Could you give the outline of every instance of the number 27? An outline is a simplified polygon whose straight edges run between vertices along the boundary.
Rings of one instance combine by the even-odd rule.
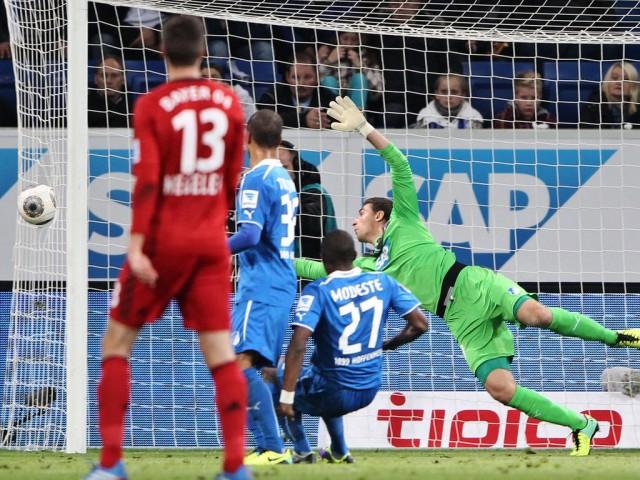
[[[351,323],[347,325],[339,339],[339,347],[343,354],[347,355],[359,353],[362,348],[361,343],[349,344],[349,337],[354,334],[358,327],[361,318],[361,314],[369,310],[373,309],[373,320],[371,326],[371,332],[368,344],[368,348],[374,348],[377,342],[383,311],[383,302],[379,298],[374,296],[360,303],[358,308],[353,301],[340,307],[339,312],[343,317],[348,314],[351,316]]]

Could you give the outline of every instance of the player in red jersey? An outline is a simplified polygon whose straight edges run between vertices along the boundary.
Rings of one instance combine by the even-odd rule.
[[[138,100],[134,114],[135,139],[134,172],[137,178],[133,195],[133,217],[127,259],[113,293],[111,314],[103,341],[102,374],[98,390],[100,429],[103,445],[100,462],[85,479],[127,479],[122,457],[124,418],[130,394],[130,373],[128,359],[139,330],[145,324],[158,318],[173,297],[178,300],[184,319],[184,326],[198,331],[202,353],[215,381],[225,449],[223,471],[217,479],[251,479],[251,473],[243,464],[247,393],[246,381],[236,363],[230,337],[229,294],[230,255],[225,230],[228,208],[233,202],[243,156],[244,122],[242,108],[233,91],[225,85],[200,78],[200,63],[205,51],[202,21],[193,17],[175,16],[166,23],[163,32],[163,52],[168,64],[168,83],[153,90]]]

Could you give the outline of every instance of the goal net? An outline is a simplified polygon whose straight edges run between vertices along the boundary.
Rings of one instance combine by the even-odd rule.
[[[161,24],[173,13],[200,15],[208,31],[203,73],[233,85],[248,116],[258,108],[276,108],[285,120],[288,158],[303,199],[297,254],[317,258],[320,236],[335,225],[348,230],[364,198],[391,195],[390,169],[360,136],[340,134],[329,129],[325,105],[337,94],[349,95],[409,158],[424,220],[436,239],[455,252],[459,261],[498,270],[538,295],[544,304],[581,312],[612,329],[640,326],[640,170],[635,153],[640,143],[640,34],[640,2],[487,2],[482,0],[360,1],[145,0],[88,4],[88,11],[72,8],[72,0],[5,0],[10,29],[19,122],[16,138],[20,178],[11,195],[33,184],[45,183],[55,188],[59,209],[52,225],[38,228],[16,220],[14,249],[1,254],[14,260],[11,299],[0,302],[0,318],[7,318],[6,353],[2,395],[2,447],[76,451],[99,446],[96,392],[100,369],[100,340],[106,325],[111,291],[125,257],[131,213],[131,125],[134,105],[139,96],[168,79],[160,51]],[[430,316],[431,330],[417,341],[384,356],[383,388],[370,406],[346,418],[346,435],[351,448],[567,447],[567,431],[531,419],[490,399],[468,368],[461,351],[441,318]],[[143,329],[131,359],[133,387],[124,445],[135,447],[218,447],[222,442],[209,377],[193,333],[183,329],[178,307],[172,303],[159,321]],[[596,446],[629,447],[640,443],[640,354],[559,336],[547,330],[513,328],[516,344],[513,372],[519,382],[579,411],[588,411],[602,423]],[[329,440],[316,419],[305,419],[308,435],[321,447]],[[392,315],[384,333],[390,337],[402,327],[402,318]],[[15,201],[2,214],[3,224],[15,223]],[[322,210],[303,210],[314,201]]]

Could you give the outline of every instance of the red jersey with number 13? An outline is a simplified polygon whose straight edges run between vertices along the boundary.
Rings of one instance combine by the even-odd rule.
[[[163,252],[205,254],[213,249],[227,250],[225,227],[229,206],[234,205],[234,197],[243,158],[244,121],[242,107],[232,90],[224,84],[204,79],[183,79],[169,82],[152,90],[137,101],[134,113],[134,171],[136,181],[133,196],[133,214],[131,232],[145,235],[145,253],[155,253],[159,247]]]

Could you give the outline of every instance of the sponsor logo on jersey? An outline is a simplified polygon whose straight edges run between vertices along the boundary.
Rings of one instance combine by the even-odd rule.
[[[510,287],[509,289],[508,287],[508,292],[512,295],[517,295],[521,293],[522,293],[523,290],[521,288],[517,287]]]
[[[315,297],[312,295],[302,295],[299,299],[297,308],[297,312],[308,312],[310,309],[313,303]]]
[[[385,244],[382,249],[377,259],[375,264],[378,271],[383,271],[387,264],[389,260],[389,245]]]
[[[254,209],[257,207],[259,196],[259,191],[255,190],[243,190],[241,197],[241,208],[246,209]]]

